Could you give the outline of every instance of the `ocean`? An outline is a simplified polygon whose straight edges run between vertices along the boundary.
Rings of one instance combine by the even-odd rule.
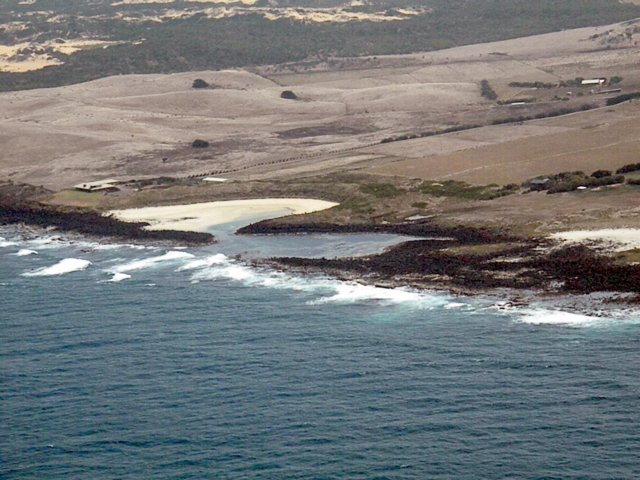
[[[98,243],[48,232],[33,233],[13,227],[0,227],[0,477],[4,479],[507,479],[631,479],[640,477],[640,314],[624,311],[588,316],[542,304],[510,309],[496,299],[364,286],[320,276],[293,275],[251,265],[245,258],[274,255],[337,256],[375,252],[398,241],[398,237],[378,235],[275,237],[239,237],[219,232],[220,245],[182,249]]]

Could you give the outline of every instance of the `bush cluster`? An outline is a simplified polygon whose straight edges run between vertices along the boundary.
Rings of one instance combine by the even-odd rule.
[[[498,97],[497,93],[496,93],[485,78],[481,82],[481,95],[486,98],[490,100],[496,100]]]
[[[633,92],[624,94],[614,97],[607,99],[607,105],[610,106],[625,102],[626,101],[637,98],[640,98],[640,91],[636,92]]]
[[[406,134],[401,135],[393,137],[387,137],[381,140],[380,143],[388,143],[419,138],[423,138],[442,134],[451,133],[477,128],[481,127],[481,125],[475,124],[464,124],[445,128],[440,130],[434,130],[416,133]]]
[[[558,85],[552,83],[548,83],[537,81],[533,82],[513,82],[509,83],[509,86],[517,88],[528,88],[549,89],[554,88]]]
[[[198,78],[199,79],[195,79],[192,84],[192,88],[197,89],[202,89],[207,88],[210,86],[209,85],[205,80]]]
[[[532,190],[536,190],[541,191],[546,190],[548,194],[574,191],[581,187],[592,188],[602,186],[625,183],[625,177],[622,175],[612,175],[610,171],[602,170],[598,170],[589,176],[581,171],[573,171],[563,172],[545,177],[537,177],[524,182],[523,186]],[[535,183],[536,179],[548,179],[547,183]]]
[[[491,123],[495,125],[520,122],[536,119],[539,119],[560,116],[581,111],[586,111],[597,107],[596,105],[590,104],[584,104],[577,108],[571,108],[565,107],[555,110],[547,112],[542,112],[535,115],[530,115],[526,116],[522,115],[517,117],[509,117],[501,119],[496,119]]]
[[[577,108],[562,108],[548,112],[542,112],[535,115],[513,117],[509,117],[492,121],[493,125],[513,123],[521,122],[535,119],[539,119],[564,115],[581,111],[585,111],[593,109],[598,105],[590,104],[584,104]],[[446,129],[434,130],[416,133],[409,133],[397,136],[384,138],[379,142],[382,144],[419,138],[423,138],[432,136],[478,128],[482,126],[478,124],[464,124],[445,128]]]
[[[591,177],[597,178],[601,178],[608,177],[612,176],[612,172],[608,170],[595,170],[591,175]]]
[[[206,148],[210,146],[209,142],[205,140],[197,139],[193,141],[191,145],[194,148]]]
[[[631,172],[640,171],[640,163],[631,163],[633,164],[629,164],[625,165],[617,170],[616,173],[619,174],[629,173]]]

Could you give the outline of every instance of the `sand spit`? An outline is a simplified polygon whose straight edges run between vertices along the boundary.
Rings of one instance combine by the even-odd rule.
[[[303,214],[335,207],[336,203],[319,200],[295,198],[275,198],[271,199],[259,199],[224,201],[181,205],[141,208],[112,211],[108,213],[121,220],[132,222],[150,222],[149,230],[163,230],[167,229],[185,231],[206,232],[213,226],[249,219],[277,217],[290,214]]]

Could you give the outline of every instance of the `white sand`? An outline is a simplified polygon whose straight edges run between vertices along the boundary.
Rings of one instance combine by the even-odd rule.
[[[327,209],[337,205],[336,203],[313,199],[287,198],[262,199],[223,201],[204,203],[119,210],[108,212],[119,219],[134,222],[150,222],[149,230],[159,230],[170,229],[174,230],[207,232],[209,228],[219,225],[243,220],[256,221],[257,216],[263,219],[277,217],[290,214],[302,214]]]
[[[562,240],[570,243],[599,242],[612,244],[615,251],[620,251],[637,248],[640,248],[640,229],[624,228],[619,229],[586,230],[574,231],[560,232],[551,235],[551,238]]]

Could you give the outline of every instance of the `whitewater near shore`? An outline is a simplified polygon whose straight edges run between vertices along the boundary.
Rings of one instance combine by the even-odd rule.
[[[186,285],[207,282],[234,285],[239,289],[250,288],[291,292],[292,297],[311,305],[359,305],[373,302],[383,308],[422,311],[459,311],[463,317],[486,313],[511,318],[513,322],[576,328],[587,327],[604,327],[618,323],[627,324],[640,321],[640,312],[630,307],[588,308],[590,297],[545,299],[521,294],[519,302],[514,302],[508,292],[497,291],[490,294],[474,296],[462,296],[434,290],[418,290],[405,287],[391,288],[328,276],[320,273],[309,275],[282,271],[236,257],[234,245],[222,243],[214,246],[174,250],[160,247],[94,242],[77,237],[51,236],[48,232],[35,230],[25,231],[11,227],[1,227],[0,232],[0,256],[4,257],[0,287],[11,287],[27,281],[31,288],[36,288],[38,282],[51,282],[58,278],[66,278],[65,283],[70,285],[77,281],[116,284],[131,282],[137,288],[142,285],[156,287],[168,273]],[[308,238],[284,237],[279,239],[281,251],[299,248]],[[329,236],[320,240],[331,244]],[[362,243],[365,248],[374,248],[371,244]],[[364,241],[355,236],[353,242]]]

